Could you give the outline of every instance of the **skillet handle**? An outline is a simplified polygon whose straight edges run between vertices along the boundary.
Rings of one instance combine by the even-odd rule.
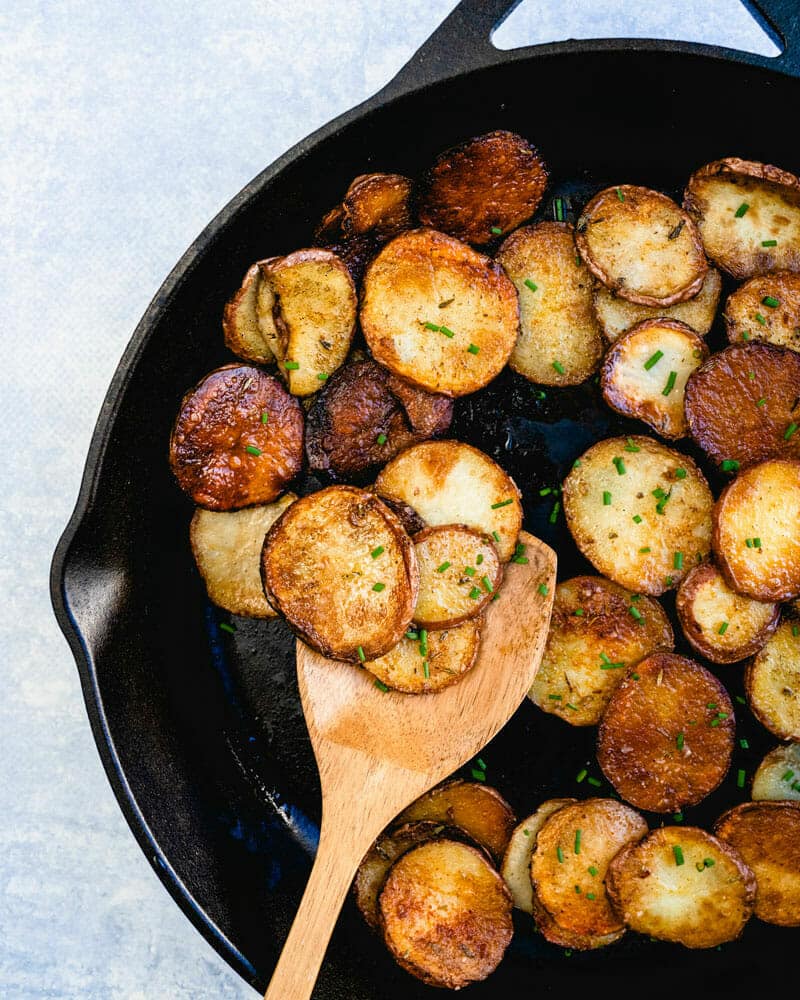
[[[783,50],[777,58],[766,60],[780,70],[800,78],[800,3],[796,0],[741,0],[767,33]],[[760,57],[759,64],[764,65],[764,57]]]

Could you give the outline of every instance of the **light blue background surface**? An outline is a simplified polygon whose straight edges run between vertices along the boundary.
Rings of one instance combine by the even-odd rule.
[[[235,998],[256,996],[199,937],[165,892],[132,839],[105,779],[87,722],[73,661],[52,617],[47,591],[48,560],[75,500],[90,435],[110,378],[132,330],[164,276],[209,219],[259,170],[302,136],[373,92],[392,76],[453,6],[452,0],[342,0],[334,3],[264,0],[140,2],[14,0],[0,8],[0,327],[4,357],[0,372],[0,606],[2,693],[0,700],[0,996],[7,998]],[[503,47],[573,37],[650,36],[714,42],[771,54],[774,49],[736,0],[564,4],[559,0],[528,0],[496,34]]]

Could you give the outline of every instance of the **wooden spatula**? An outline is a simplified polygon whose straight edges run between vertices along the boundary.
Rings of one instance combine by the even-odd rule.
[[[555,584],[556,555],[548,546],[524,532],[520,535],[528,562],[508,564],[498,600],[489,604],[476,665],[457,684],[431,695],[409,695],[379,690],[368,671],[323,657],[298,641],[297,666],[301,701],[320,773],[323,803],[321,834],[316,860],[296,916],[266,994],[266,1000],[309,1000],[334,926],[357,866],[377,835],[404,807],[480,752],[518,708],[532,682],[541,659],[549,625]]]

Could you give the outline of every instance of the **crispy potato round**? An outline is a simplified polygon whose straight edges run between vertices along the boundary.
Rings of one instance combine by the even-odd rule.
[[[800,803],[782,802],[757,802],[743,803],[731,809],[721,816],[714,827],[716,835],[733,846],[754,873],[757,884],[754,913],[757,917],[767,923],[783,926],[800,926]]]
[[[491,458],[472,446],[456,441],[422,443],[406,450],[386,465],[377,478],[375,488],[378,493],[409,504],[428,525],[460,523],[468,525],[492,538],[503,562],[509,561],[514,552],[522,522],[521,494],[515,483]]]
[[[534,891],[532,897],[532,911],[536,928],[548,942],[563,948],[581,951],[595,950],[614,943],[624,936],[626,930],[624,926],[617,930],[601,935],[591,935],[581,934],[563,927],[557,923],[540,901],[537,895]]]
[[[693,568],[677,590],[676,610],[685,636],[695,650],[713,662],[723,664],[737,662],[758,651],[777,627],[780,615],[780,606],[773,602],[760,602],[736,593],[730,589],[720,571],[713,564],[705,563]]]
[[[595,285],[593,296],[595,312],[602,331],[609,342],[613,342],[627,330],[644,320],[663,318],[679,321],[686,324],[699,335],[704,337],[712,327],[722,287],[720,272],[713,268],[709,268],[702,287],[695,297],[668,307],[661,306],[653,307],[629,302],[615,294],[600,282]]]
[[[665,194],[630,184],[603,190],[593,197],[585,207],[576,225],[576,243],[581,256],[594,275],[606,286],[623,299],[648,306],[670,306],[695,296],[703,286],[708,267],[697,228],[687,214]]]
[[[485,244],[498,235],[498,228],[503,235],[532,216],[543,195],[548,179],[545,164],[536,149],[519,135],[505,130],[498,130],[471,139],[440,154],[420,181],[419,217],[423,224],[445,232],[469,243]]]
[[[437,840],[420,845],[405,853],[392,867],[378,901],[380,923],[386,945],[400,966],[427,984],[455,989],[486,978],[499,965],[513,934],[511,893],[497,872],[476,848],[451,840]]]
[[[763,341],[800,352],[800,272],[780,271],[765,275],[753,277],[738,288],[727,300],[723,314],[728,338],[732,343],[751,340]]]
[[[690,458],[646,436],[601,440],[586,451],[563,483],[563,502],[567,524],[580,550],[602,575],[635,592],[658,596],[679,583],[694,562],[704,559],[710,548],[713,498],[703,474]]]
[[[385,246],[368,268],[363,285],[360,318],[366,341],[376,360],[403,379],[430,392],[459,397],[485,386],[502,370],[514,346],[519,330],[519,310],[516,289],[499,264],[449,236],[431,230],[414,230],[400,235]]]
[[[419,637],[412,639],[406,636],[390,651],[377,659],[366,662],[364,667],[389,688],[411,694],[433,693],[456,682],[474,665],[480,645],[480,635],[483,622],[481,615],[453,627],[438,631],[431,631],[427,637],[427,652],[422,655]]]
[[[753,778],[751,794],[753,800],[792,800],[800,802],[800,743],[795,742],[777,746],[765,756],[759,765]]]
[[[689,327],[675,320],[652,319],[641,322],[617,339],[606,355],[601,372],[601,384],[604,398],[610,407],[623,415],[640,419],[661,435],[671,439],[685,437],[689,432],[684,410],[684,392],[687,380],[708,356],[708,350],[702,339]]]
[[[557,584],[547,645],[529,697],[541,708],[576,726],[597,725],[613,691],[625,675],[625,670],[657,649],[673,650],[674,636],[667,616],[657,601],[644,597],[637,597],[624,588],[601,577],[580,576]],[[640,616],[637,620],[630,611],[635,607]]]
[[[354,662],[378,658],[397,644],[410,626],[418,592],[419,574],[413,544],[397,518],[375,495],[349,486],[332,486],[295,501],[274,524],[265,539],[261,565],[262,580],[268,601],[286,618],[293,631],[325,656]]]
[[[759,721],[779,739],[800,741],[800,621],[787,616],[780,624],[775,632],[749,663],[745,673],[745,690],[750,708]]]
[[[542,222],[516,230],[500,247],[496,257],[517,289],[520,308],[520,333],[509,360],[510,367],[535,383],[550,385],[576,385],[585,381],[597,370],[603,350],[603,342],[593,308],[592,295],[593,280],[586,268],[576,265],[576,251],[572,225],[556,222]]]
[[[789,430],[800,423],[800,354],[771,344],[755,343],[735,344],[714,355],[689,377],[685,391],[685,410],[691,435],[713,461],[734,460],[744,465],[778,455],[800,457],[800,434]]]
[[[752,871],[730,845],[695,827],[669,826],[653,831],[638,843],[625,847],[609,865],[606,891],[628,928],[656,939],[679,943],[691,949],[710,948],[738,938],[752,913],[757,884]]]
[[[643,818],[630,807],[611,799],[596,798],[564,806],[550,816],[539,831],[531,860],[531,876],[536,897],[559,926],[570,932],[583,935],[605,935],[623,930],[623,924],[609,903],[604,884],[609,861],[626,845],[639,840],[647,833],[648,827]]]
[[[413,184],[409,178],[395,174],[373,173],[356,177],[351,183],[345,195],[342,205],[341,229],[345,237],[359,236],[369,233],[382,243],[412,226],[412,216],[410,202]]]
[[[273,501],[301,470],[304,414],[298,402],[289,395],[278,380],[254,367],[233,364],[222,367],[205,376],[182,400],[170,440],[170,465],[179,485],[198,506],[217,511],[226,511]]]
[[[721,682],[699,663],[673,653],[657,652],[640,661],[613,692],[599,728],[597,756],[601,769],[620,796],[638,808],[659,813],[673,812],[701,801],[720,784],[729,768],[733,746],[735,723],[730,697]]]
[[[730,157],[704,165],[690,177],[684,196],[684,207],[697,224],[707,256],[735,278],[740,279],[781,269],[800,270],[800,178],[771,165]]]
[[[713,547],[717,562],[729,585],[737,592],[761,601],[778,601],[791,599],[800,593],[800,462],[796,459],[774,458],[744,469],[722,492],[713,510]]]
[[[345,265],[354,283],[360,285],[366,268],[377,252],[380,245],[370,233],[362,236],[352,236],[348,238],[343,238],[337,242],[325,244],[324,248],[337,256]]]
[[[514,830],[503,857],[500,871],[512,894],[514,906],[529,914],[533,914],[533,888],[531,880],[531,857],[536,845],[536,839],[540,830],[548,818],[559,809],[577,800],[570,798],[549,799],[540,805],[535,812],[517,825]]]
[[[223,331],[226,347],[241,358],[260,364],[268,364],[275,360],[268,341],[259,324],[257,307],[260,278],[259,263],[254,263],[247,271],[239,289],[226,305],[223,314]]]

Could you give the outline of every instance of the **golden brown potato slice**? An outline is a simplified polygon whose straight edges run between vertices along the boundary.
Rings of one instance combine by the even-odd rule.
[[[409,535],[415,535],[424,529],[428,525],[413,508],[404,501],[381,494],[374,487],[366,487],[376,493],[384,504],[396,515]]]
[[[514,553],[522,521],[521,493],[513,481],[492,459],[477,449],[458,441],[425,442],[408,449],[389,462],[378,476],[375,486],[377,492],[410,505],[428,525],[461,523],[483,532],[494,541],[502,561],[506,562]]]
[[[508,232],[532,216],[543,195],[548,179],[545,164],[536,149],[519,135],[505,130],[498,130],[471,139],[440,154],[433,166],[423,177],[420,184],[419,215],[421,222],[470,243],[483,244]]]
[[[792,800],[800,802],[800,743],[795,742],[777,746],[765,756],[757,769],[752,782],[751,796],[755,800]]]
[[[710,948],[738,938],[752,913],[756,892],[755,876],[738,853],[728,844],[696,827],[670,826],[653,831],[638,843],[625,847],[611,863],[608,870],[607,889],[614,906],[628,927],[652,938],[678,943],[693,949]]]
[[[757,884],[754,913],[758,918],[768,923],[783,926],[800,926],[800,803],[782,802],[757,802],[743,803],[731,809],[720,817],[714,828],[716,835],[733,846],[754,873]]]
[[[536,897],[556,923],[566,931],[582,935],[607,935],[623,930],[622,922],[612,908],[606,895],[605,880],[609,862],[627,844],[640,840],[647,832],[647,824],[639,814],[629,807],[615,800],[595,798],[565,806],[552,814],[539,831],[531,861],[531,876]]]
[[[657,601],[633,594],[624,588],[601,577],[581,576],[559,583],[556,590],[547,645],[529,697],[541,708],[576,726],[597,725],[612,693],[630,667],[644,657],[658,649],[672,650],[674,646],[673,632],[665,613]],[[631,611],[635,607],[640,618],[634,618]]]
[[[499,965],[513,934],[511,895],[501,877],[477,848],[452,840],[437,840],[420,845],[405,853],[392,867],[378,901],[380,923],[386,945],[400,966],[429,985],[457,989],[485,978]]]
[[[800,352],[800,273],[789,271],[779,271],[767,275],[755,276],[739,287],[727,300],[724,311],[728,339],[732,342],[763,341]]]
[[[779,739],[800,741],[800,620],[788,617],[782,621],[773,635],[749,663],[745,675],[745,688],[750,708],[762,724]]]
[[[288,493],[275,502],[235,511],[210,511],[198,507],[190,523],[190,544],[199,571],[204,580],[209,598],[212,602],[234,614],[256,618],[272,618],[277,614],[265,599],[260,572],[261,553],[266,533],[277,518],[297,497],[292,493]]]
[[[781,269],[800,270],[800,178],[771,165],[730,157],[704,165],[690,177],[684,196],[684,207],[698,225],[706,253],[713,262],[737,279],[741,279]]]
[[[410,625],[418,593],[419,575],[413,543],[394,514],[373,494],[348,486],[333,486],[304,497],[291,505],[271,528],[264,543],[261,570],[266,597],[299,636],[325,656],[356,662],[373,659],[386,653],[400,641]]]
[[[724,489],[713,510],[713,547],[717,562],[729,585],[737,592],[760,601],[778,601],[791,599],[800,593],[800,462],[796,459],[778,458],[767,460],[744,470]]]
[[[685,409],[691,435],[714,462],[732,461],[742,465],[779,455],[800,456],[800,388],[800,354],[771,344],[755,343],[735,344],[714,355],[689,377],[685,391]]]
[[[221,367],[205,376],[182,400],[170,441],[170,465],[179,485],[199,506],[218,512],[274,501],[301,469],[304,419],[301,407],[286,391],[278,380],[254,367],[234,364]]]
[[[432,230],[416,230],[401,234],[384,247],[370,265],[365,276],[360,315],[362,329],[375,359],[401,378],[428,391],[454,397],[472,393],[490,382],[503,368],[515,344],[519,329],[519,311],[516,290],[500,265],[457,240]]]
[[[549,385],[576,385],[585,381],[597,370],[603,350],[603,342],[593,308],[592,295],[593,280],[586,268],[576,263],[576,251],[572,226],[557,222],[543,222],[516,230],[500,247],[497,258],[517,289],[520,309],[520,333],[509,360],[510,367],[533,382]]]
[[[728,770],[733,747],[735,722],[730,697],[721,682],[699,663],[673,653],[657,652],[640,661],[615,690],[606,709],[598,733],[597,759],[606,777],[621,797],[638,808],[661,813],[674,812],[699,802],[719,786]]]
[[[563,948],[581,951],[595,950],[614,943],[625,935],[625,927],[602,935],[591,935],[581,934],[565,928],[558,924],[539,900],[537,894],[533,891],[532,898],[532,911],[536,927],[546,941]]]
[[[533,888],[531,878],[531,859],[539,832],[548,818],[559,809],[577,800],[570,798],[547,800],[540,805],[535,812],[516,826],[504,854],[500,871],[512,894],[513,902],[515,907],[529,914],[533,914]]]
[[[490,853],[498,863],[502,858],[511,836],[516,820],[510,807],[497,790],[484,784],[454,779],[439,785],[412,803],[398,818],[398,822],[411,822],[419,820],[431,820],[455,826],[463,830]]]
[[[697,228],[687,214],[666,195],[643,187],[623,185],[603,190],[593,197],[585,207],[576,225],[576,243],[581,256],[594,275],[621,298],[647,306],[670,306],[696,296],[703,285],[708,267]]]
[[[609,341],[613,342],[627,330],[644,320],[662,318],[679,321],[689,326],[699,335],[704,337],[712,327],[722,287],[720,272],[713,268],[709,268],[701,290],[692,298],[668,307],[660,306],[652,307],[629,302],[615,294],[601,283],[595,285],[593,296],[595,312],[602,331]]]
[[[412,182],[409,178],[395,174],[373,173],[356,177],[350,185],[343,201],[341,226],[344,237],[359,236],[369,233],[382,243],[412,226],[412,215],[410,205]]]
[[[684,392],[687,380],[709,355],[702,339],[688,326],[675,320],[651,319],[639,323],[615,341],[605,357],[601,372],[601,384],[604,398],[611,408],[624,415],[642,420],[664,437],[675,439],[688,435],[688,426],[684,411]]]
[[[736,593],[730,589],[720,571],[713,564],[705,563],[693,568],[677,590],[676,610],[685,636],[694,649],[714,663],[735,663],[758,651],[777,627],[780,615],[780,606],[772,602],[760,602]]]
[[[412,630],[390,651],[377,659],[366,662],[363,666],[388,687],[408,694],[422,694],[437,691],[458,681],[474,664],[479,648],[483,616],[478,616],[458,625],[437,631],[430,631],[422,642],[419,630]]]
[[[677,585],[694,563],[706,557],[710,548],[713,498],[703,474],[690,458],[648,437],[608,438],[592,446],[576,463],[563,483],[563,501],[567,524],[580,550],[602,575],[635,592],[657,596]]]
[[[251,266],[246,273],[239,289],[226,305],[223,314],[223,331],[226,346],[235,354],[246,360],[261,364],[268,364],[275,360],[268,341],[259,325],[257,304],[260,280],[260,268],[257,262]]]

